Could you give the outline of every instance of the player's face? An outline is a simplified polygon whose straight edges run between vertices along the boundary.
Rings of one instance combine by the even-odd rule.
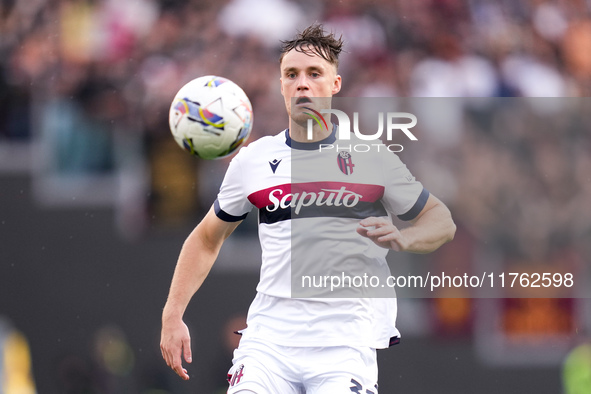
[[[329,98],[340,91],[341,85],[341,78],[337,73],[336,67],[318,55],[311,53],[303,53],[292,49],[284,55],[281,64],[281,90],[287,111],[292,120],[304,127],[310,115],[303,115],[304,107],[313,107],[317,110],[330,108],[330,100],[309,99],[314,98]],[[292,97],[294,102],[294,106],[292,109]]]

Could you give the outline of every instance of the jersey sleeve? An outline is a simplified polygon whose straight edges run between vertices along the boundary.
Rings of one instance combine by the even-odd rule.
[[[217,217],[226,222],[234,222],[243,220],[252,209],[252,205],[248,200],[244,190],[244,178],[242,174],[242,166],[238,155],[232,159],[224,177],[220,190],[214,203],[214,210]]]
[[[397,155],[389,153],[385,158],[384,168],[385,185],[384,196],[382,200],[386,209],[400,219],[406,221],[411,220],[417,217],[424,207],[430,194],[423,186],[411,173],[406,166]]]

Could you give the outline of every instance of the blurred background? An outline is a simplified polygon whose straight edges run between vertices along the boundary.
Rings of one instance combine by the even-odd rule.
[[[442,118],[417,124],[417,143],[405,144],[401,156],[415,175],[451,208],[459,230],[454,241],[428,256],[393,256],[393,272],[432,267],[462,274],[490,269],[515,272],[572,272],[579,287],[542,298],[527,298],[528,293],[506,291],[484,299],[459,290],[439,298],[401,298],[399,324],[404,340],[397,347],[379,352],[381,393],[591,393],[591,308],[588,295],[591,252],[591,93],[591,2],[584,0],[335,0],[315,1],[263,0],[3,0],[0,4],[0,393],[223,393],[232,350],[239,339],[231,332],[241,327],[257,282],[260,250],[256,236],[256,215],[252,213],[225,245],[212,273],[187,310],[186,320],[192,331],[194,361],[188,368],[192,379],[185,383],[168,370],[159,353],[160,317],[181,243],[213,202],[229,159],[209,162],[190,157],[175,145],[168,128],[168,109],[175,92],[190,79],[207,74],[225,76],[243,87],[254,106],[254,130],[250,140],[277,133],[288,125],[279,90],[279,42],[316,21],[345,38],[347,52],[341,56],[342,97],[424,97],[423,104],[440,109]]]

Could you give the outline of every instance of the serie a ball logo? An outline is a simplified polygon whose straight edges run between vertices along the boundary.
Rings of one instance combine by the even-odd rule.
[[[251,103],[243,90],[233,82],[228,79],[216,76],[203,76],[190,81],[179,90],[172,102],[169,113],[169,125],[173,136],[178,145],[193,155],[205,159],[215,159],[227,156],[235,152],[248,138],[252,129],[253,116]]]

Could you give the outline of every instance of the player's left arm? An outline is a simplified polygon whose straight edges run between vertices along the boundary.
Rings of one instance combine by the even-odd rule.
[[[411,222],[410,226],[399,230],[388,218],[370,217],[362,220],[357,230],[359,234],[370,239],[379,246],[397,251],[405,251],[413,253],[429,253],[436,250],[442,245],[452,240],[456,230],[450,211],[444,203],[431,194],[419,214]]]

